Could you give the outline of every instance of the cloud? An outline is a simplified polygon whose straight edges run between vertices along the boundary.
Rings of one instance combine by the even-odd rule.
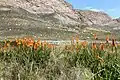
[[[91,9],[93,7],[86,7],[83,9]]]
[[[109,12],[113,12],[117,9],[108,9]]]
[[[100,9],[89,9],[92,11],[100,12],[104,12],[104,10]]]
[[[97,12],[114,12],[118,9],[115,8],[111,8],[111,9],[104,10],[100,8],[95,8],[88,6],[87,6],[83,9],[88,10],[89,10]]]
[[[84,9],[93,11],[98,12],[104,12],[104,10],[103,9],[99,9],[91,7],[85,7]]]

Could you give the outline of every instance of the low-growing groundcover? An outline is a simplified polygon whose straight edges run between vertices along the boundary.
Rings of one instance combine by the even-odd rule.
[[[98,44],[94,43],[90,44],[87,44],[87,42],[79,42],[73,43],[70,45],[60,46],[50,45],[49,43],[43,42],[39,43],[39,47],[38,44],[39,41],[36,42],[31,40],[27,41],[20,40],[16,40],[15,44],[17,44],[14,46],[10,44],[8,46],[9,41],[5,42],[4,47],[1,47],[0,56],[0,79],[5,80],[119,80],[120,78],[120,49],[119,44],[113,44],[114,42],[114,40],[112,44],[108,43],[104,43]]]

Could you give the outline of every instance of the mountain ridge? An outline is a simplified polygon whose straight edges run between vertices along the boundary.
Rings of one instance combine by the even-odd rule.
[[[65,14],[63,15],[68,16],[67,18],[66,20],[66,18],[62,20],[60,20],[64,22],[65,20],[67,23],[67,19],[68,19],[69,19],[68,21],[68,23],[74,22],[74,24],[75,24],[79,23],[78,24],[82,21],[78,18],[81,18],[82,17],[77,14],[78,12],[82,13],[82,15],[90,18],[89,20],[91,19],[91,21],[89,22],[86,23],[90,23],[92,21],[93,23],[96,24],[105,24],[105,20],[109,22],[110,21],[112,21],[112,18],[105,13],[85,10],[77,10],[73,9],[73,6],[69,3],[63,0],[39,0],[41,1],[37,0],[2,0],[4,1],[0,1],[2,5],[9,5],[15,7],[19,7],[31,13],[36,14],[48,14],[59,13],[56,18],[60,17],[59,16],[63,17],[59,14]],[[76,19],[77,21],[72,20],[68,18],[68,17]],[[102,22],[96,22],[99,20],[104,21]],[[100,17],[104,17],[100,19],[100,18],[98,19],[99,15]],[[89,17],[91,16],[96,16],[94,17]],[[93,22],[92,20],[95,19]]]

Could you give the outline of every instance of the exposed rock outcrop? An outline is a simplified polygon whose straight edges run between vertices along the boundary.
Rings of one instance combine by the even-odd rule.
[[[112,21],[112,18],[105,13],[103,12],[98,12],[86,10],[77,10],[79,14],[81,14],[83,17],[84,22],[88,23],[89,25],[94,24],[99,25],[103,25],[107,23]]]
[[[13,7],[17,9],[17,8],[21,8],[27,11],[32,14],[38,14],[49,15],[51,16],[52,14],[52,17],[59,20],[60,21],[56,21],[63,24],[70,24],[74,25],[79,24],[86,23],[90,25],[94,24],[101,25],[105,24],[113,20],[112,19],[112,18],[105,13],[103,12],[97,12],[86,10],[77,10],[73,9],[72,5],[63,0],[1,0],[0,3],[0,5],[8,6],[8,5]]]
[[[11,35],[16,34],[14,35],[20,34],[24,34],[28,33],[33,34],[39,33],[43,36],[47,34],[50,36],[54,33],[53,37],[56,33],[60,32],[60,34],[68,31],[69,33],[71,30],[71,34],[73,33],[77,33],[81,31],[81,27],[87,27],[92,26],[94,25],[99,27],[102,26],[102,27],[107,25],[108,26],[119,26],[120,24],[120,19],[115,19],[113,20],[110,16],[103,12],[97,12],[86,10],[79,10],[73,9],[72,5],[63,0],[0,0],[0,32],[1,30],[0,35],[5,36]],[[64,32],[61,32],[62,31]],[[52,34],[49,34],[50,33]]]
[[[120,23],[120,18],[116,18],[118,19],[113,19],[113,21],[115,21],[119,23]]]
[[[78,25],[80,21],[78,19],[79,16],[76,14],[75,13],[71,5],[63,0],[2,0],[1,2],[0,0],[0,5],[4,5],[5,6],[7,5],[12,6],[16,8],[21,8],[33,14],[44,14],[42,15],[47,14],[47,15],[52,14],[56,14],[52,16],[54,17],[52,18],[55,18],[59,20],[64,24],[77,24],[78,22]]]

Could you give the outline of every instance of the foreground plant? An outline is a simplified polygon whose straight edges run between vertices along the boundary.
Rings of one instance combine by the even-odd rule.
[[[80,80],[78,79],[87,80],[119,80],[120,78],[120,53],[119,55],[120,50],[120,46],[117,45],[114,39],[113,38],[112,43],[106,42],[108,43],[98,43],[94,42],[90,44],[89,45],[86,41],[80,42],[78,36],[75,37],[77,38],[73,38],[72,41],[70,45],[60,46],[56,46],[45,41],[43,42],[39,39],[35,41],[33,38],[27,38],[17,39],[14,41],[4,41],[4,43],[1,43],[2,45],[0,53],[0,59],[2,63],[0,64],[4,65],[2,64],[6,65],[3,67],[6,68],[6,66],[10,74],[9,74],[10,76],[9,77],[13,80],[24,79],[34,79],[39,80],[40,77],[43,80],[43,79],[52,80],[60,79],[63,80]],[[6,70],[2,68],[4,74],[2,76],[5,80],[7,72],[4,72]],[[86,78],[86,73],[89,73],[90,76],[87,76]],[[83,77],[85,78],[81,78],[81,76]]]

